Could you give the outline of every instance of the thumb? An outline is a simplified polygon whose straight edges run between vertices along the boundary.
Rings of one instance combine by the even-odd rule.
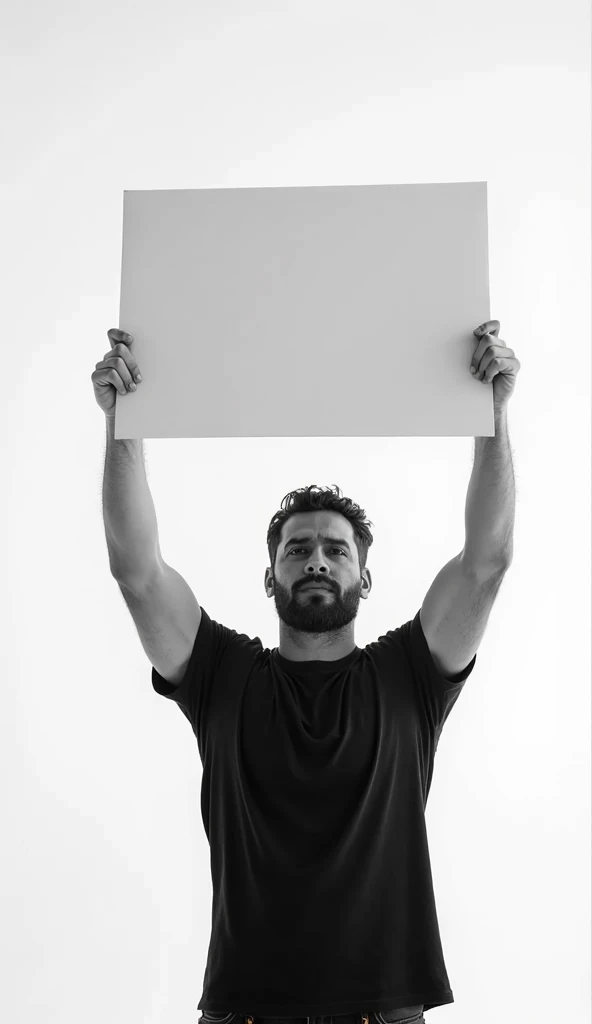
[[[107,332],[109,340],[112,346],[119,343],[123,343],[127,345],[131,345],[134,339],[131,335],[119,329],[112,328]]]

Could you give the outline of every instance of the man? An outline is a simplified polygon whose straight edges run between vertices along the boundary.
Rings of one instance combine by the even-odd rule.
[[[506,415],[520,363],[499,337],[499,321],[490,321],[474,332],[479,339],[470,365],[477,379],[494,385],[495,437],[476,439],[476,456],[467,496],[465,547],[438,573],[415,618],[360,650],[354,642],[354,625],[360,599],[368,599],[372,582],[365,558],[372,539],[359,507],[331,490],[292,492],[290,504],[271,523],[268,538],[271,562],[263,582],[279,616],[280,644],[274,650],[211,619],[180,575],[162,560],[154,510],[144,472],[140,442],[113,440],[114,397],[138,374],[129,336],[113,329],[109,334],[113,349],[92,374],[97,398],[107,417],[104,514],[111,569],[123,593],[150,661],[154,691],[176,702],[193,727],[203,765],[201,812],[211,851],[213,893],[212,930],[200,1007],[203,1024],[258,1024],[259,1018],[336,1017],[335,1024],[385,1024],[423,1021],[423,1010],[453,1002],[439,935],[424,815],[441,729],[473,667],[495,597],[512,559],[514,485]]]

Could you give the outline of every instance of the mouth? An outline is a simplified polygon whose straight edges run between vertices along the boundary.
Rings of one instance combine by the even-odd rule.
[[[323,590],[330,591],[331,588],[325,585],[319,584],[310,584],[312,585],[307,585],[301,588],[303,590]]]

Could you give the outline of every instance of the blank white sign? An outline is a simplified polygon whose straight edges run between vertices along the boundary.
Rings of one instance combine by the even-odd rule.
[[[492,385],[475,381],[468,370],[477,342],[472,330],[490,318],[487,229],[487,182],[128,191],[124,195],[120,328],[131,334],[143,379],[136,392],[116,398],[115,438],[266,437],[494,436]]]

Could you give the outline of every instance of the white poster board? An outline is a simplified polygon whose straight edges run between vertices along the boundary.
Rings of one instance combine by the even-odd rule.
[[[492,385],[475,382],[468,369],[477,341],[471,332],[490,317],[488,269],[487,182],[460,183],[126,191],[124,195],[120,328],[134,336],[133,350],[144,378],[137,391],[116,399],[115,438],[272,437],[494,436]]]

